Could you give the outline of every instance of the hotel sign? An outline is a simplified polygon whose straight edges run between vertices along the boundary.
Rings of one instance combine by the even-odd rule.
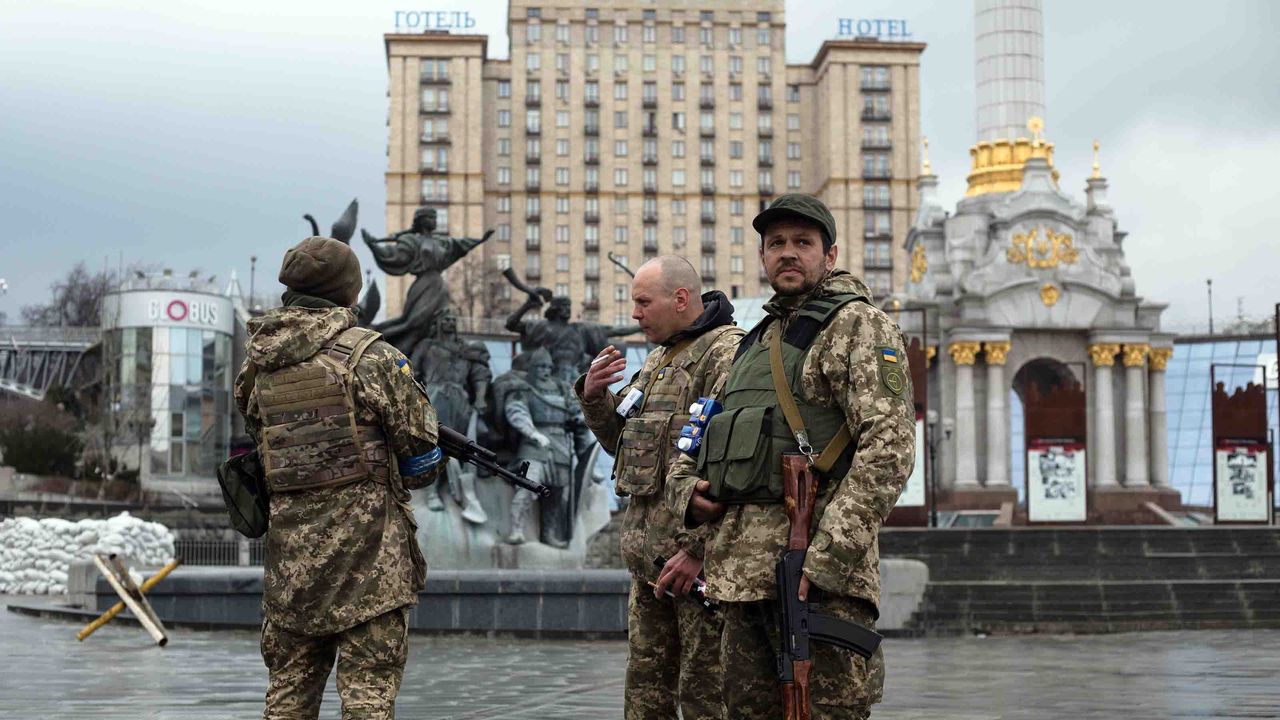
[[[838,37],[857,38],[874,38],[880,40],[902,41],[912,39],[912,35],[909,30],[907,21],[903,19],[861,18],[838,18]]]
[[[394,13],[396,31],[450,30],[475,28],[476,20],[470,16],[469,11],[434,11],[430,10],[414,11],[407,11],[399,10]]]

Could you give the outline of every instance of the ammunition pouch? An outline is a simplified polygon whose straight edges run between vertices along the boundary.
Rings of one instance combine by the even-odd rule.
[[[269,521],[269,504],[267,487],[257,450],[228,459],[220,464],[217,470],[217,476],[231,525],[239,533],[249,538],[259,538],[267,532]]]

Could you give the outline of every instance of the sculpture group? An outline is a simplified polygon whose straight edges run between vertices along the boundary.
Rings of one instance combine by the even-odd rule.
[[[383,238],[361,231],[378,267],[390,275],[414,275],[401,316],[373,323],[381,298],[371,282],[357,311],[362,324],[373,328],[409,358],[415,376],[425,386],[442,423],[494,450],[513,468],[528,463],[528,477],[552,489],[550,498],[539,499],[526,491],[510,492],[503,483],[478,476],[476,470],[450,459],[445,481],[421,491],[420,538],[434,567],[516,566],[566,567],[580,565],[587,537],[608,520],[606,492],[597,486],[605,477],[593,472],[597,446],[583,419],[571,385],[613,336],[632,333],[635,328],[571,321],[570,298],[554,296],[547,288],[526,286],[509,268],[503,274],[528,299],[506,319],[506,329],[518,335],[519,349],[508,371],[494,377],[486,344],[460,336],[458,311],[451,305],[445,271],[491,237],[492,229],[479,238],[456,238],[437,231],[436,210],[425,207],[416,210],[411,227]],[[349,243],[356,226],[357,204],[354,200],[330,231],[333,238]],[[525,318],[538,308],[545,308],[542,318]],[[306,216],[316,234],[320,232],[313,218]]]

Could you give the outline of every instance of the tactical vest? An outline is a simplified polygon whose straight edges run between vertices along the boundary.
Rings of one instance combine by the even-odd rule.
[[[657,493],[662,485],[669,458],[674,452],[674,440],[689,417],[689,405],[698,398],[689,395],[693,372],[716,342],[727,333],[742,333],[733,325],[724,325],[705,332],[683,347],[676,345],[660,354],[654,353],[655,362],[647,362],[630,386],[646,392],[639,413],[627,419],[620,437],[615,466],[615,488],[619,495],[647,496]]]
[[[723,410],[710,420],[698,459],[699,474],[711,483],[710,495],[723,502],[734,504],[781,502],[783,493],[781,455],[801,451],[784,415],[773,380],[766,331],[774,318],[766,318],[743,339],[722,395]],[[855,301],[870,302],[866,297],[855,294],[840,294],[809,301],[794,314],[783,331],[781,353],[785,379],[794,398],[815,455],[822,452],[847,423],[842,409],[805,404],[799,391],[805,356],[818,333],[844,304]],[[851,442],[823,475],[827,477],[840,477],[850,469],[854,448]]]
[[[387,480],[389,476],[388,447],[381,426],[359,423],[351,385],[355,368],[366,348],[380,337],[380,333],[363,328],[349,328],[325,344],[319,352],[307,360],[258,376],[256,382],[258,404],[263,421],[260,449],[268,488],[272,492],[288,492],[338,486],[371,478]]]

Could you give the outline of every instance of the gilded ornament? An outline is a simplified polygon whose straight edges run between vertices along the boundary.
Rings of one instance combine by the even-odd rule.
[[[1057,287],[1050,283],[1045,283],[1040,290],[1040,296],[1042,301],[1045,306],[1051,307],[1055,305],[1059,298],[1061,293]]]
[[[949,352],[957,365],[963,365],[970,366],[975,364],[977,355],[981,348],[980,342],[954,342],[949,347]]]
[[[1115,356],[1120,353],[1121,348],[1119,344],[1095,344],[1088,347],[1092,362],[1095,367],[1107,367],[1114,366],[1115,362]]]
[[[1100,145],[1099,141],[1095,139],[1093,143],[1093,158],[1091,178],[1095,179],[1099,179],[1102,177],[1100,169],[1099,154]]]
[[[912,283],[920,283],[928,270],[927,256],[922,243],[917,243],[912,252],[910,279]]]
[[[989,342],[983,343],[983,350],[986,363],[990,365],[1004,365],[1006,362],[1007,354],[1011,348],[1011,343],[1007,341],[1002,342]]]
[[[1011,247],[1007,249],[1006,257],[1009,262],[1016,265],[1025,263],[1029,267],[1035,269],[1057,268],[1059,264],[1075,264],[1079,256],[1078,250],[1074,249],[1072,236],[1065,233],[1057,233],[1047,227],[1043,228],[1045,237],[1040,237],[1041,228],[1037,227],[1026,233],[1012,235]]]
[[[1123,362],[1125,367],[1142,367],[1145,363],[1146,357],[1150,350],[1149,344],[1126,344],[1123,349]]]
[[[931,164],[928,155],[928,151],[929,141],[927,137],[922,137],[922,144],[923,148],[922,153],[922,169],[921,174],[924,176],[932,175]]]
[[[1165,371],[1167,368],[1167,364],[1173,353],[1173,347],[1166,347],[1162,348],[1151,348],[1149,356],[1150,368],[1156,371]]]
[[[931,367],[933,360],[937,353],[937,346],[930,345],[926,349],[926,367]]]

